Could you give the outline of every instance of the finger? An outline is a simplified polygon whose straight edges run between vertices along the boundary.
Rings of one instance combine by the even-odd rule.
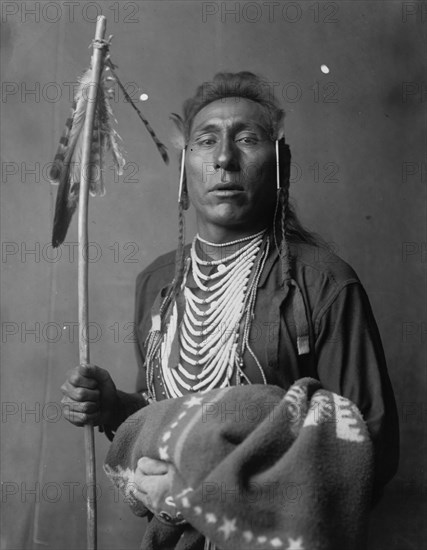
[[[163,461],[152,459],[148,457],[143,457],[138,460],[137,467],[143,474],[148,475],[163,475],[168,473],[169,469],[169,464]]]
[[[133,485],[130,489],[129,492],[133,497],[135,497],[144,504],[145,507],[153,513],[155,514],[155,512],[154,507],[149,495],[148,494],[144,492],[134,484]]]
[[[98,387],[98,381],[92,377],[88,376],[85,376],[86,371],[85,368],[79,366],[74,368],[67,372],[67,382],[76,387],[85,387],[89,389],[94,389]]]
[[[159,510],[165,506],[165,499],[170,493],[171,487],[171,483],[168,475],[143,475],[140,470],[137,469],[133,480],[134,484],[133,490],[139,499],[142,500],[147,508],[154,512]]]
[[[88,401],[97,402],[100,400],[100,394],[99,390],[93,390],[85,388],[72,386],[65,383],[61,388],[62,393],[66,396],[71,400],[79,402],[84,402]]]
[[[87,425],[97,425],[99,421],[99,414],[91,414],[75,412],[69,409],[65,408],[63,411],[64,416],[68,421],[77,426],[80,427]]]
[[[163,495],[167,494],[170,490],[170,485],[171,481],[167,475],[151,475],[139,474],[135,473],[134,480],[139,490],[145,494],[148,494],[154,501]]]
[[[137,468],[134,474],[133,481],[127,485],[127,489],[131,493],[137,498],[144,503],[144,505],[152,511],[153,505],[150,495],[148,493],[148,487],[146,487],[147,476],[144,474]]]
[[[61,401],[62,408],[63,410],[67,409],[75,413],[84,413],[91,414],[100,413],[100,404],[95,402],[77,402],[69,399],[65,396]]]
[[[107,370],[101,368],[95,365],[81,365],[77,367],[78,373],[82,376],[88,379],[94,380],[97,382],[102,384],[111,380],[111,378]]]

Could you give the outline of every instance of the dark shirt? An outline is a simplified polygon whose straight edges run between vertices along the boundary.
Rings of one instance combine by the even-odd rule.
[[[311,244],[290,245],[294,261],[293,276],[302,292],[309,328],[310,352],[303,355],[298,354],[296,329],[292,305],[292,293],[296,291],[283,286],[278,251],[272,247],[260,278],[249,342],[261,365],[268,383],[287,389],[297,379],[308,376],[318,379],[324,388],[350,399],[358,406],[367,424],[375,448],[375,495],[379,495],[382,486],[390,480],[398,468],[399,440],[397,411],[380,337],[367,295],[356,274],[350,266],[331,252]],[[144,366],[144,342],[151,326],[151,308],[160,291],[164,293],[174,276],[175,253],[171,252],[158,258],[138,276],[136,284],[136,301],[135,316],[139,372],[136,390],[140,392],[147,390]],[[244,372],[252,383],[263,383],[262,375],[250,353],[244,355]],[[160,377],[154,377],[157,400],[163,397]]]

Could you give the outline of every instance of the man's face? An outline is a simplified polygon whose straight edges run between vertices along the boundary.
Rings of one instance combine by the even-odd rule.
[[[212,102],[198,112],[193,121],[186,155],[186,175],[190,199],[196,210],[199,224],[199,232],[203,227],[211,225],[234,230],[251,231],[265,227],[272,219],[276,195],[275,168],[275,151],[274,142],[270,139],[268,122],[261,106],[255,102],[247,99],[230,97]]]

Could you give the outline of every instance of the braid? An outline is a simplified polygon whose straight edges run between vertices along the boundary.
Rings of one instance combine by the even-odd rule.
[[[281,273],[283,286],[288,284],[291,278],[292,260],[287,238],[287,225],[289,209],[289,186],[284,187],[280,187],[277,191],[276,205],[275,210],[273,224],[273,233],[275,245],[278,251],[281,265]]]
[[[154,367],[155,361],[164,337],[166,333],[165,320],[170,315],[173,302],[177,297],[181,289],[184,276],[184,257],[185,235],[185,220],[184,215],[185,201],[179,199],[178,206],[178,219],[179,233],[178,246],[176,252],[174,278],[170,287],[159,308],[160,326],[156,329],[151,329],[144,343],[146,354],[145,362],[147,386],[149,397],[155,399],[154,382],[153,384],[154,374]]]
[[[287,224],[289,209],[289,184],[279,191],[280,209],[280,223],[281,237],[280,248],[281,270],[283,284],[288,284],[291,277],[291,255],[286,235]]]
[[[176,296],[180,291],[184,276],[184,257],[185,235],[185,226],[184,207],[183,202],[181,199],[178,204],[178,222],[179,230],[178,245],[176,253],[175,265],[174,286],[174,295]]]
[[[292,218],[292,211],[289,202],[290,170],[290,166],[291,156],[289,148],[282,138],[276,142],[277,184],[277,191],[276,204],[273,222],[273,232],[275,244],[279,254],[281,269],[282,282],[284,286],[289,285],[292,277],[292,260],[288,242],[289,225]]]

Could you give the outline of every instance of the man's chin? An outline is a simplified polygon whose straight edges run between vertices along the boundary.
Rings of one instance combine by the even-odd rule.
[[[248,213],[238,209],[228,208],[222,204],[222,208],[216,209],[212,216],[209,217],[206,221],[211,225],[215,225],[225,230],[229,229],[232,233],[239,232],[246,233],[249,231],[261,229],[266,226],[266,223],[263,216],[248,216]]]

